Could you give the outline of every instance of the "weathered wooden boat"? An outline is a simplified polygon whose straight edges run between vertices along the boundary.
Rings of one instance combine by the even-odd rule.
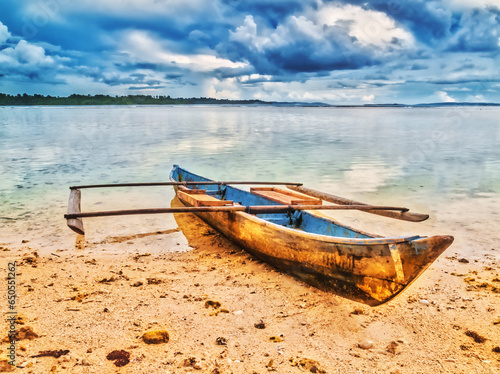
[[[194,213],[219,232],[257,257],[278,268],[312,285],[373,306],[386,302],[398,294],[414,281],[454,241],[452,236],[431,236],[382,237],[355,229],[321,214],[319,210],[354,209],[384,216],[416,222],[427,219],[429,215],[410,212],[405,208],[367,205],[303,187],[300,183],[254,182],[219,182],[200,176],[174,165],[170,175],[170,182],[72,186],[66,217],[68,226],[77,233],[84,234],[82,218],[137,214],[178,213]],[[81,213],[80,208],[81,188],[137,186],[166,186],[174,186],[178,198],[186,206],[178,207]],[[234,187],[239,184],[262,185],[266,187],[251,187],[249,191]],[[278,189],[277,185],[287,185]]]
[[[316,287],[333,291],[343,296],[372,305],[384,303],[399,293],[419,276],[454,241],[452,236],[412,237],[382,237],[354,229],[322,215],[316,210],[303,210],[292,209],[283,213],[268,212],[253,214],[243,211],[201,211],[194,213],[219,232],[257,257],[294,276]],[[230,185],[202,184],[213,181],[187,171],[175,165],[169,177],[174,182],[200,182],[196,184],[174,186],[178,197],[186,206],[265,206],[301,205],[321,207],[322,200],[299,192],[276,188],[252,188],[246,191]]]

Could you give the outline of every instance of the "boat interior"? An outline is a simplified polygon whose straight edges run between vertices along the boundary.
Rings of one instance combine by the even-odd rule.
[[[268,205],[322,205],[322,200],[297,192],[275,187],[253,187],[248,191],[225,184],[202,184],[207,181],[214,182],[211,180],[197,175],[175,166],[171,173],[170,178],[175,181],[201,182],[200,184],[185,186],[179,186],[179,193],[194,206],[212,206],[235,205],[249,206]],[[345,238],[373,238],[374,236],[341,224],[332,219],[328,218],[306,211],[296,211],[292,213],[256,214],[256,216],[271,223],[294,229],[316,234]]]

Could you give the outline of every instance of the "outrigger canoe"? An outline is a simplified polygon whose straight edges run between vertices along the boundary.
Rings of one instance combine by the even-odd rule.
[[[251,214],[244,211],[226,212],[196,212],[200,218],[225,236],[262,260],[316,287],[333,291],[343,296],[373,305],[385,303],[399,293],[419,276],[453,241],[453,236],[411,237],[382,237],[364,232],[342,224],[313,210],[293,210],[283,213],[271,213]],[[186,186],[174,186],[181,202],[187,206],[202,206],[211,204],[253,206],[292,205],[322,205],[322,200],[299,192],[276,188],[252,188],[247,191],[228,185],[202,184],[213,181],[187,171],[175,165],[170,175],[171,182],[199,182],[199,184]]]
[[[427,237],[418,236],[386,237],[370,234],[343,224],[321,214],[319,210],[344,209],[354,209],[385,216],[417,222],[426,219],[428,215],[408,212],[407,208],[371,206],[303,187],[300,183],[246,182],[219,182],[197,175],[175,165],[170,174],[170,182],[156,183],[133,183],[114,185],[70,186],[71,192],[66,218],[69,227],[80,234],[84,234],[82,218],[131,214],[176,213],[192,212],[216,230],[255,256],[311,285],[372,306],[387,302],[406,288],[452,244],[454,238],[448,235]],[[149,186],[153,185],[172,185],[184,207],[81,213],[80,208],[81,188],[128,186]],[[251,187],[249,191],[234,187],[239,184],[260,185],[286,185],[286,188],[276,187]]]

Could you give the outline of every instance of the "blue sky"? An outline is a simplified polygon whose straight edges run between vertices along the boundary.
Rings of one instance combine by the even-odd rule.
[[[135,94],[168,95],[175,97],[206,97],[287,101],[318,101],[334,104],[401,103],[444,102],[449,101],[500,102],[500,0],[385,0],[363,1],[289,0],[181,0],[2,0],[0,4],[0,92],[14,94],[23,93],[65,96],[73,93],[123,95]]]

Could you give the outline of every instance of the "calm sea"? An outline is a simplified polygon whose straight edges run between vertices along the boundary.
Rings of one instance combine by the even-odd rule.
[[[482,256],[498,244],[500,181],[500,109],[487,107],[425,108],[308,108],[299,107],[166,106],[110,107],[0,107],[0,240],[29,234],[30,241],[40,236],[64,237],[73,235],[66,227],[63,219],[70,185],[100,183],[166,181],[172,165],[178,164],[192,171],[217,180],[253,180],[303,182],[306,186],[369,203],[406,206],[414,211],[431,213],[431,219],[423,223],[403,227],[401,222],[375,218],[371,225],[391,235],[391,229],[425,235],[440,233],[456,235],[457,240],[451,250]],[[170,188],[116,191],[85,191],[84,208],[98,209],[102,207],[119,209],[143,206],[168,206],[173,196]],[[363,225],[364,215],[349,218],[351,224]]]

